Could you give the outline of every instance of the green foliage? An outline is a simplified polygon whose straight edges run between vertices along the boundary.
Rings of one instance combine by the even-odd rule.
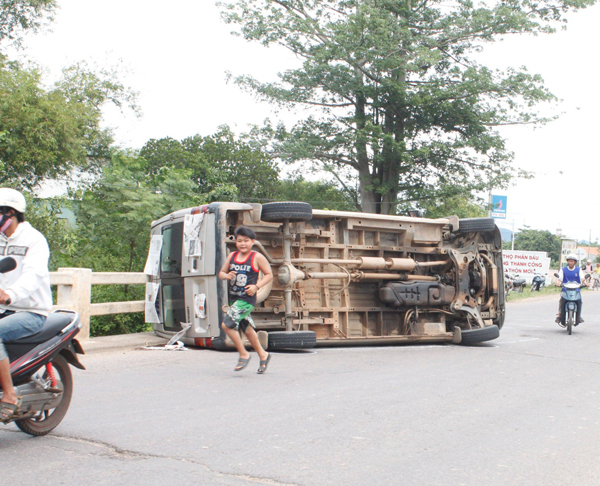
[[[288,131],[284,127],[269,128],[275,140],[272,154],[290,162],[305,160],[336,175],[349,167],[358,179],[362,209],[368,212],[395,213],[399,202],[420,201],[427,197],[439,198],[438,188],[451,186],[463,196],[492,187],[505,187],[513,177],[524,174],[512,166],[513,157],[495,127],[511,124],[546,122],[534,112],[538,103],[554,101],[555,97],[545,89],[540,76],[529,74],[525,68],[495,71],[477,63],[476,56],[484,44],[511,34],[551,32],[555,23],[563,21],[566,11],[594,4],[594,0],[577,0],[565,2],[541,1],[534,6],[527,0],[474,5],[470,2],[350,0],[232,0],[221,4],[225,21],[239,26],[239,34],[249,41],[257,41],[265,45],[279,44],[289,49],[302,61],[302,68],[283,71],[278,82],[262,82],[247,76],[235,77],[235,82],[267,101],[289,108],[310,107],[310,115]]]
[[[259,149],[237,139],[228,127],[221,127],[217,133],[205,137],[198,135],[179,141],[169,138],[148,141],[139,153],[148,161],[148,169],[151,174],[159,173],[166,166],[191,170],[191,179],[196,186],[196,190],[205,202],[222,201],[264,201],[276,196],[278,185],[278,171],[276,165]]]
[[[143,313],[129,313],[127,314],[116,314],[104,316],[92,316],[90,322],[91,332],[91,336],[102,336],[143,332],[151,331],[151,325],[147,324]],[[145,300],[145,289],[141,286],[116,286],[96,285],[92,287],[92,302],[113,302],[139,300]]]
[[[473,201],[472,199],[462,195],[448,196],[440,200],[434,199],[428,199],[423,202],[424,212],[424,216],[428,218],[441,218],[453,215],[463,218],[486,217],[488,212],[485,207],[481,202]]]
[[[555,295],[558,297],[560,297],[556,294],[560,294],[561,288],[554,285],[543,286],[539,291],[532,292],[530,286],[526,286],[523,290],[523,292],[511,292],[507,294],[506,299],[511,302],[515,301],[519,301],[531,298],[538,298],[544,296]]]
[[[134,96],[122,85],[116,81],[110,72],[94,72],[83,63],[64,70],[62,79],[49,89],[44,88],[39,69],[32,67],[27,68],[16,62],[0,62],[0,160],[4,167],[0,174],[0,185],[8,185],[25,188],[33,188],[45,179],[56,178],[68,174],[75,168],[88,171],[98,168],[99,164],[108,157],[112,139],[110,131],[101,127],[103,104],[110,102],[120,106],[127,105],[134,108]]]
[[[28,210],[26,216],[31,225],[43,234],[47,239],[50,249],[50,258],[49,265],[50,271],[55,271],[60,267],[66,267],[71,266],[71,260],[78,250],[78,239],[74,228],[64,216],[64,211],[71,207],[71,201],[63,197],[58,197],[47,199],[31,199],[30,195],[25,193],[27,200]]]
[[[0,42],[12,42],[18,45],[22,34],[26,31],[36,31],[44,24],[52,20],[52,16],[56,8],[57,4],[56,0],[0,0]]]
[[[560,256],[562,244],[559,237],[546,230],[537,230],[526,227],[515,234],[514,241],[514,249],[525,251],[540,251],[547,252],[551,260],[551,264],[556,266],[560,260]],[[508,242],[503,245],[506,250],[511,248],[512,242]]]
[[[279,200],[284,201],[301,201],[310,203],[314,209],[319,209],[345,211],[357,211],[354,201],[332,183],[324,181],[306,181],[300,176],[294,179],[281,180],[279,194]]]

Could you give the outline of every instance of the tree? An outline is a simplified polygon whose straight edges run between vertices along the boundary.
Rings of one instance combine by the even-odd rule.
[[[277,44],[291,50],[303,63],[301,68],[288,70],[280,75],[280,82],[261,82],[249,76],[238,76],[235,81],[261,98],[286,107],[312,107],[312,114],[288,131],[281,127],[272,130],[278,141],[271,154],[288,161],[308,160],[337,177],[349,168],[358,177],[361,207],[366,212],[394,213],[399,202],[410,202],[437,196],[437,187],[447,186],[464,195],[491,187],[502,187],[521,172],[510,165],[513,158],[495,127],[502,125],[545,122],[534,110],[537,104],[556,99],[544,87],[541,77],[528,73],[524,68],[495,71],[477,63],[476,55],[483,45],[510,34],[552,32],[555,23],[564,21],[564,12],[593,4],[595,0],[543,0],[534,4],[527,0],[501,1],[489,4],[466,1],[443,2],[402,0],[236,0],[221,4],[225,21],[239,26],[239,34],[249,41],[257,41],[267,46]]]
[[[135,95],[116,80],[113,73],[106,71],[95,72],[83,63],[65,69],[61,80],[49,89],[45,89],[39,69],[32,67],[25,67],[18,62],[0,62],[0,162],[4,169],[0,173],[0,184],[31,189],[44,180],[68,175],[75,167],[85,171],[97,170],[109,156],[112,139],[110,130],[101,126],[103,104],[108,103],[135,108]]]
[[[514,235],[514,249],[525,251],[540,251],[547,252],[552,261],[552,265],[557,265],[560,259],[562,244],[559,237],[546,230],[537,230],[526,227]],[[510,241],[504,244],[504,249],[510,249],[512,244]]]
[[[12,42],[18,45],[21,39],[21,35],[26,31],[36,31],[43,25],[52,20],[52,16],[58,3],[54,0],[2,0],[0,4],[0,42]]]
[[[190,170],[192,179],[196,185],[198,191],[206,202],[221,200],[263,201],[272,199],[276,195],[278,188],[278,172],[276,164],[258,148],[254,148],[244,141],[237,139],[228,127],[223,126],[215,134],[205,137],[197,135],[179,141],[169,138],[148,141],[139,153],[147,160],[149,173],[154,173],[169,165]]]

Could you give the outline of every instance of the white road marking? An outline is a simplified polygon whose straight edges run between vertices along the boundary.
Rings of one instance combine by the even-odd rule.
[[[540,338],[527,338],[529,339],[525,339],[513,341],[501,341],[497,344],[510,344],[526,342],[531,341],[540,340]]]

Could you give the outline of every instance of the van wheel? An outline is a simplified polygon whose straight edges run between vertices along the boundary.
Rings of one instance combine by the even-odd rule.
[[[316,347],[316,333],[312,331],[277,331],[268,333],[268,350],[287,349],[306,349]]]
[[[493,231],[496,227],[495,220],[492,218],[467,218],[459,220],[459,228],[454,233],[466,233],[484,231]]]
[[[310,204],[302,202],[275,202],[263,204],[262,207],[261,220],[267,222],[282,222],[286,219],[290,221],[309,221],[312,217],[312,207]]]
[[[462,341],[461,339],[460,344],[462,345],[470,345],[487,341],[495,339],[499,337],[499,327],[495,325],[479,328],[481,329],[461,330]]]

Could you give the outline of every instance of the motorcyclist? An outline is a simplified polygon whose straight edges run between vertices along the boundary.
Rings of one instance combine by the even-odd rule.
[[[0,404],[0,423],[9,420],[19,409],[21,399],[17,395],[11,379],[9,358],[2,341],[11,341],[37,333],[42,327],[52,307],[52,301],[48,266],[49,250],[47,240],[25,220],[26,200],[20,192],[9,188],[0,188],[0,258],[11,256],[18,264],[13,271],[0,275],[0,384],[3,394]]]
[[[569,254],[567,257],[567,267],[560,268],[558,275],[558,279],[556,283],[559,287],[568,282],[576,282],[585,286],[589,287],[589,283],[585,279],[585,275],[580,267],[576,266],[578,259],[575,254]],[[565,322],[565,310],[566,300],[561,296],[559,303],[559,311],[556,320],[557,323],[563,327],[566,327]],[[581,316],[582,312],[582,300],[580,299],[578,307],[576,326],[584,321]]]

